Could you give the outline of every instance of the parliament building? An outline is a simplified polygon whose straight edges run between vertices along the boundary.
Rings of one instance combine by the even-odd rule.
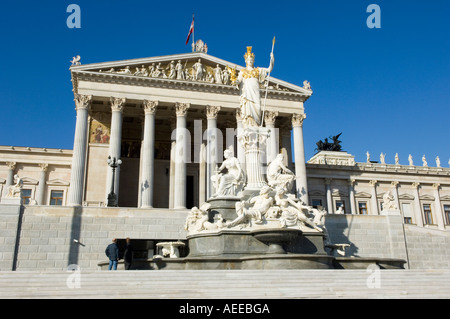
[[[112,238],[123,239],[130,236],[139,251],[135,256],[144,259],[156,254],[156,243],[165,240],[185,240],[184,221],[190,209],[207,201],[215,193],[215,186],[211,178],[222,161],[224,150],[231,149],[241,163],[245,162],[244,151],[237,138],[242,127],[239,96],[231,71],[243,69],[238,63],[225,61],[201,50],[190,53],[90,64],[74,63],[70,68],[76,116],[73,150],[8,146],[0,146],[0,221],[3,250],[0,254],[0,270],[64,269],[71,264],[79,264],[82,268],[97,269],[105,259],[103,250]],[[449,268],[450,261],[450,168],[424,162],[406,165],[374,161],[356,162],[352,153],[321,150],[311,158],[305,158],[303,139],[303,124],[307,122],[307,101],[314,94],[307,80],[299,86],[271,77],[269,83],[261,83],[262,96],[267,92],[262,122],[270,131],[262,157],[264,167],[280,153],[284,155],[285,166],[295,173],[295,191],[298,198],[312,207],[323,206],[327,212],[326,223],[332,242],[347,243],[346,257],[359,256],[363,257],[378,256],[406,259],[406,268]],[[383,198],[388,194],[393,196],[398,214],[383,214]],[[20,203],[12,202],[8,192],[19,178],[21,183]]]

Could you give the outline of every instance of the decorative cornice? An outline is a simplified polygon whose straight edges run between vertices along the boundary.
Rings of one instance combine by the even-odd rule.
[[[123,111],[123,108],[126,102],[126,98],[118,98],[112,97],[110,98],[111,106],[111,110],[114,112],[118,111],[121,112]]]
[[[76,93],[74,95],[74,99],[76,106],[75,110],[88,110],[91,104],[92,100],[92,95],[83,95]]]
[[[206,115],[207,119],[217,119],[218,112],[220,111],[221,107],[219,106],[206,105]]]
[[[292,116],[292,126],[294,127],[298,127],[298,126],[302,127],[303,126],[303,122],[306,118],[306,114],[304,113],[301,114],[295,113]]]
[[[239,95],[239,91],[233,86],[206,82],[186,81],[173,79],[146,77],[120,74],[91,72],[86,71],[82,71],[76,73],[78,82],[81,81],[87,81],[103,83],[108,83],[129,85],[142,86],[146,87],[151,86],[157,88],[181,90],[186,91],[205,92],[218,94]],[[310,96],[309,94],[300,92],[282,91],[272,89],[268,89],[268,99],[291,101],[300,101],[305,102]],[[265,89],[261,89],[261,96],[265,93]]]
[[[178,117],[182,117],[186,116],[187,112],[190,107],[190,103],[186,103],[176,102],[175,104],[175,108],[176,116]]]
[[[143,100],[143,106],[145,114],[155,114],[157,107],[159,103],[159,101],[145,100]]]

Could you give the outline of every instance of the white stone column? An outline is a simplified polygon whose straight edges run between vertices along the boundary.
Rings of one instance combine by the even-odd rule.
[[[143,149],[141,153],[142,168],[141,183],[140,187],[141,195],[141,208],[149,208],[153,207],[154,181],[154,159],[155,137],[155,114],[158,103],[158,101],[152,101],[144,100],[143,105],[145,114],[144,127]]]
[[[435,210],[436,220],[438,227],[438,229],[445,230],[445,223],[442,209],[442,205],[440,199],[440,194],[439,192],[440,184],[436,183],[432,185],[432,186],[434,190],[435,198]]]
[[[125,104],[126,100],[125,98],[118,98],[110,97],[112,115],[111,116],[111,129],[109,149],[109,156],[112,158],[116,157],[116,160],[119,160],[121,156],[122,125],[122,120],[123,108]],[[117,197],[117,203],[119,200],[119,191],[120,169],[120,164],[116,169],[115,173],[114,190]],[[106,188],[106,198],[111,191],[112,179],[113,177],[112,170],[109,166],[108,168]]]
[[[8,167],[7,176],[4,189],[3,188],[3,193],[2,197],[5,197],[8,193],[8,187],[14,184],[14,173],[16,166],[16,162],[6,162],[6,163]]]
[[[419,182],[415,182],[411,184],[415,189],[414,199],[415,207],[414,212],[416,224],[417,226],[422,227],[424,226],[423,222],[422,213],[422,209],[420,203],[420,197],[419,190],[420,184]]]
[[[305,157],[304,152],[303,129],[303,122],[306,117],[306,114],[293,114],[292,117],[293,134],[294,146],[296,185],[297,197],[307,204],[309,203],[308,198],[308,192],[306,170]]]
[[[325,181],[326,190],[327,206],[327,211],[329,214],[333,214],[334,212],[334,207],[332,197],[331,187],[331,183],[332,179],[326,178]]]
[[[240,163],[241,167],[244,171],[244,173],[246,169],[245,158],[245,149],[243,145],[238,140],[237,145],[237,157]],[[243,122],[240,109],[236,109],[235,111],[236,123],[237,128],[236,129],[236,136],[238,137],[243,134]]]
[[[377,197],[376,186],[378,182],[377,180],[372,180],[368,183],[372,186],[371,191],[371,214],[374,215],[379,215],[378,206],[378,201]]]
[[[48,169],[48,164],[46,163],[41,163],[43,164],[39,164],[39,165],[41,169],[39,177],[38,187],[36,191],[35,199],[38,205],[44,205],[45,197],[44,198],[45,193],[46,179],[46,173]]]
[[[75,94],[76,114],[77,112],[76,120],[76,124],[74,141],[70,185],[68,196],[68,206],[82,206],[83,197],[85,174],[86,157],[88,137],[88,110],[90,107],[92,100],[92,96]]]
[[[396,201],[397,209],[400,210],[400,204],[398,192],[398,186],[399,182],[397,181],[392,181],[391,184],[393,186],[395,201]]]
[[[204,143],[202,143],[200,147],[200,151],[199,174],[199,206],[201,206],[206,200],[206,187],[207,189],[206,182],[206,152],[206,147]]]
[[[277,115],[278,117],[278,112],[276,111],[267,111],[263,114],[265,114],[264,119],[266,126],[270,131],[268,141],[267,139],[267,144],[266,153],[267,163],[269,163],[274,160],[277,155],[279,151],[278,142],[277,144],[278,139],[277,132],[275,128],[275,122]]]
[[[285,160],[284,165],[291,170],[294,171],[292,157],[292,150],[291,135],[291,131],[290,126],[284,125],[279,128],[281,137],[281,152],[284,156]]]
[[[209,199],[215,192],[211,178],[215,173],[215,168],[217,164],[219,155],[218,152],[217,115],[220,110],[220,106],[216,106],[206,105],[207,129],[206,133],[207,137],[206,154],[207,170],[206,179],[207,191],[206,198]]]
[[[186,159],[187,149],[188,145],[187,140],[188,137],[186,133],[187,127],[186,115],[190,105],[189,103],[178,103],[178,101],[175,105],[175,109],[177,118],[176,137],[175,165],[174,188],[174,209],[186,209]]]
[[[349,181],[348,179],[349,197],[351,214],[358,214],[357,209],[355,201],[355,196],[354,185],[355,181],[354,179],[350,179]]]
[[[174,200],[175,180],[175,159],[176,147],[176,143],[174,140],[171,144],[170,159],[170,166],[169,170],[170,172],[169,180],[169,207],[171,210],[174,206]]]

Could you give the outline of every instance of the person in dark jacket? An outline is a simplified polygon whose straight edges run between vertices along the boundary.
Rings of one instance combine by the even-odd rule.
[[[119,258],[119,249],[116,242],[118,241],[114,238],[112,241],[112,243],[108,245],[105,251],[106,256],[109,258],[109,265],[108,270],[114,269],[112,270],[117,270],[117,266]]]
[[[123,258],[124,258],[125,271],[126,270],[130,270],[131,268],[131,267],[133,256],[132,251],[133,253],[133,248],[131,244],[131,241],[129,237],[127,237],[126,240],[126,246]]]

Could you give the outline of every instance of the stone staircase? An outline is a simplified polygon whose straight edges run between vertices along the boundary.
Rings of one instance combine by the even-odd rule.
[[[61,272],[44,272],[10,271],[0,272],[0,299],[6,298],[101,299],[121,298],[208,299],[256,299],[325,298],[334,299],[369,298],[450,298],[450,270],[275,270],[203,270],[119,271]],[[75,286],[79,282],[79,289]]]

